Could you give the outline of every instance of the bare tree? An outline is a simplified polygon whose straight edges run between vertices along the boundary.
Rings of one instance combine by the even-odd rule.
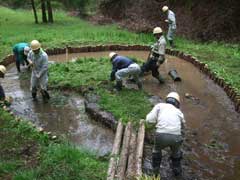
[[[48,17],[48,22],[53,23],[53,14],[52,10],[51,1],[49,0],[46,1],[47,3]]]
[[[41,4],[42,14],[42,21],[43,23],[47,23],[47,18],[46,9],[45,0],[41,0]]]
[[[34,0],[31,0],[31,3],[34,15],[36,25],[37,23],[38,25],[38,19],[36,10]]]

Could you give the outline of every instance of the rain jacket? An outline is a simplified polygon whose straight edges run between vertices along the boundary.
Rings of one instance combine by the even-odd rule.
[[[169,28],[172,29],[176,29],[176,20],[175,15],[173,11],[169,10],[168,13],[168,18]]]
[[[48,55],[41,49],[39,53],[40,54],[34,54],[33,51],[30,51],[28,55],[28,60],[31,60],[33,64],[31,79],[31,90],[38,88],[40,86],[41,89],[46,90],[47,90],[48,78]],[[37,77],[38,74],[41,77]]]
[[[127,68],[129,65],[135,63],[130,59],[128,58],[123,56],[119,56],[117,55],[112,61],[112,71],[110,77],[111,80],[115,80],[115,73],[119,70],[125,68]]]
[[[152,51],[152,56],[156,57],[160,62],[164,61],[165,57],[166,41],[165,37],[162,35],[154,45],[153,44]]]
[[[155,105],[151,112],[146,116],[146,121],[150,123],[156,123],[156,132],[159,133],[164,133],[168,134],[181,135],[182,124],[186,122],[185,121],[183,113],[177,108],[171,104],[165,103],[160,103],[156,105]]]
[[[25,59],[26,61],[27,57],[28,56],[24,55],[24,49],[26,46],[30,46],[26,43],[21,42],[23,43],[19,43],[15,45],[14,44],[13,51],[13,52],[16,58],[16,62],[17,61],[21,63],[24,62]]]

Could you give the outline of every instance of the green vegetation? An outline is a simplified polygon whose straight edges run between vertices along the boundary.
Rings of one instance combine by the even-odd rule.
[[[0,20],[0,42],[1,40],[0,49],[0,60],[9,53],[11,53],[11,47],[16,43],[24,41],[29,42],[33,39],[37,39],[42,42],[43,47],[63,47],[67,45],[79,46],[79,45],[112,44],[143,44],[148,45],[154,42],[154,40],[151,34],[139,34],[131,33],[125,30],[121,30],[116,26],[96,26],[89,23],[78,18],[65,16],[67,14],[61,11],[56,11],[54,15],[55,17],[55,23],[51,25],[43,24],[35,25],[31,11],[18,10],[16,11],[8,9],[9,8],[0,7],[0,16],[2,17]],[[240,92],[240,80],[239,82],[240,73],[239,69],[240,65],[240,46],[222,43],[203,43],[195,42],[178,37],[176,43],[179,50],[186,52],[195,56],[201,61],[207,63],[212,70],[222,77]]]
[[[94,93],[98,94],[100,97],[99,105],[104,109],[108,111],[113,113],[116,118],[122,118],[123,121],[126,122],[130,120],[136,122],[137,122],[141,119],[145,118],[146,114],[150,111],[151,107],[146,94],[142,91],[124,88],[120,93],[113,92],[113,88],[114,84],[112,82],[108,81],[111,70],[111,64],[107,58],[94,59],[92,58],[84,58],[78,60],[75,62],[71,62],[51,65],[49,71],[50,74],[49,85],[53,87],[61,88],[62,87],[77,88],[86,86],[94,88]]]
[[[44,48],[59,47],[64,47],[67,45],[76,45],[113,44],[145,44],[151,41],[152,37],[151,35],[130,33],[129,31],[119,29],[117,26],[112,26],[108,25],[104,26],[96,26],[89,23],[78,18],[72,17],[67,16],[65,12],[59,11],[55,12],[54,16],[55,24],[34,24],[33,15],[31,11],[17,10],[12,10],[4,7],[0,7],[0,16],[2,17],[0,20],[0,42],[1,40],[0,49],[0,60],[9,53],[11,53],[12,47],[15,43],[22,42],[29,42],[34,39],[38,39],[42,44]]]
[[[218,76],[223,78],[234,87],[236,88],[239,93],[240,93],[240,45],[234,44],[219,43],[215,42],[209,43],[199,43],[188,40],[181,38],[177,38],[177,42],[176,43],[178,47],[178,49],[184,52],[191,54],[196,57],[201,61],[208,64],[208,65],[212,71],[217,73]]]
[[[94,155],[89,153],[84,150],[78,149],[72,145],[65,143],[65,140],[58,140],[58,142],[51,141],[46,133],[41,134],[26,121],[20,121],[16,120],[8,113],[0,108],[0,140],[0,179],[22,179],[26,180],[39,179],[80,179],[85,180],[94,179],[98,180],[101,179],[105,179],[107,166],[107,161],[100,160]]]

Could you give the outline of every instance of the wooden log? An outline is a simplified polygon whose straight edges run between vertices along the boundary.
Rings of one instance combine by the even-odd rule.
[[[127,179],[132,180],[136,175],[136,149],[137,141],[137,137],[135,132],[132,132],[131,135],[130,143],[129,152],[129,156],[128,160],[127,171],[126,173]]]
[[[109,165],[107,176],[107,180],[113,180],[114,178],[117,165],[117,161],[118,157],[117,156],[119,155],[122,138],[123,130],[123,125],[121,121],[119,121],[118,124],[116,133],[113,146],[110,160]]]
[[[136,158],[136,175],[138,176],[142,176],[142,166],[143,150],[144,143],[145,131],[145,127],[144,120],[141,120],[140,122],[140,126],[138,132],[137,143]]]
[[[129,149],[129,145],[131,136],[131,132],[132,126],[131,122],[128,122],[126,129],[125,129],[123,142],[122,149],[120,156],[120,158],[117,171],[117,179],[119,180],[123,180],[125,178],[127,162],[128,158]]]

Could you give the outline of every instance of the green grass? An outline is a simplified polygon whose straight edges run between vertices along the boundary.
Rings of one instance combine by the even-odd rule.
[[[22,179],[26,180],[41,179],[77,179],[86,180],[93,179],[97,180],[106,178],[107,161],[98,159],[94,154],[89,153],[82,149],[79,149],[68,143],[64,139],[60,139],[56,142],[51,141],[46,134],[41,134],[34,128],[25,121],[18,122],[8,113],[0,108],[0,140],[0,179]]]
[[[151,34],[133,33],[127,31],[119,28],[115,25],[110,25],[98,26],[74,17],[70,17],[61,11],[56,11],[54,14],[55,20],[55,24],[34,24],[33,16],[31,11],[19,10],[12,10],[4,7],[0,7],[0,17],[1,15],[0,24],[0,59],[1,59],[8,54],[11,53],[11,49],[14,44],[22,41],[29,42],[34,39],[41,41],[44,48],[59,47],[64,47],[67,45],[73,45],[78,46],[82,45],[109,44],[140,44],[149,45],[153,43],[154,39]],[[199,60],[208,64],[210,68],[232,85],[240,94],[240,83],[239,79],[240,75],[240,44],[230,44],[213,42],[211,43],[203,43],[191,41],[177,36],[176,43],[179,50],[189,53],[199,58]]]
[[[130,121],[137,122],[141,119],[144,119],[147,113],[150,111],[151,107],[149,102],[147,98],[147,94],[142,91],[131,89],[124,88],[121,92],[117,93],[112,90],[115,83],[108,81],[110,75],[111,69],[111,64],[107,58],[93,59],[95,58],[84,58],[78,60],[75,62],[71,62],[51,65],[49,69],[49,85],[53,87],[62,87],[77,88],[83,86],[93,87],[96,94],[97,94],[101,97],[99,103],[102,108],[112,113],[117,119],[121,119],[125,122]]]
[[[38,39],[42,44],[44,48],[49,47],[64,47],[67,45],[107,44],[143,44],[147,43],[151,41],[152,37],[151,35],[131,33],[125,30],[122,30],[115,26],[106,25],[102,26],[96,26],[92,24],[74,17],[68,17],[63,11],[58,11],[54,13],[55,23],[53,24],[34,24],[33,14],[29,11],[21,10],[17,10],[17,11],[2,7],[0,7],[0,17],[1,15],[0,24],[0,39],[1,43],[0,47],[0,58],[3,58],[6,54],[11,53],[11,47],[16,43],[26,41],[24,42],[29,42],[34,39]]]
[[[238,44],[230,44],[213,42],[207,43],[201,43],[195,42],[181,38],[177,38],[177,45],[178,49],[184,52],[191,54],[196,57],[201,61],[208,64],[208,65],[212,71],[217,73],[218,76],[223,78],[234,87],[235,87],[238,92],[240,93],[240,45]]]

